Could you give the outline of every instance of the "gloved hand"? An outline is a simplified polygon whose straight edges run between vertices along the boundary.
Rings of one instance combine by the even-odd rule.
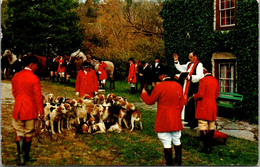
[[[79,92],[76,92],[75,95],[78,96],[79,96]]]

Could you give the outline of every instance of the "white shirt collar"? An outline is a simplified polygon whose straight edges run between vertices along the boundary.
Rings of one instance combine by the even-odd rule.
[[[28,67],[25,67],[24,69],[32,71],[33,70]]]
[[[205,74],[204,75],[204,76],[213,75],[211,73],[207,73]]]
[[[170,77],[167,77],[163,78],[163,82],[165,79],[170,79]]]

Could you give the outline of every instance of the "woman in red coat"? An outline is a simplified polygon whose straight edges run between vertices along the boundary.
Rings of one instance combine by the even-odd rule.
[[[101,83],[102,89],[105,89],[106,82],[107,76],[107,72],[106,71],[107,65],[104,61],[100,61],[98,69],[99,79]]]
[[[95,71],[90,68],[91,66],[91,64],[87,62],[83,62],[82,67],[83,69],[78,72],[76,79],[75,87],[76,95],[80,97],[85,97],[85,96],[89,98],[94,96],[95,92],[99,91],[98,90],[98,81],[97,76]]]
[[[130,83],[131,90],[131,94],[134,94],[135,92],[135,84],[137,81],[135,67],[134,60],[135,59],[131,58],[127,61],[129,62],[129,66],[128,79],[128,83]]]
[[[16,138],[17,148],[19,160],[19,165],[25,165],[26,161],[36,160],[29,157],[29,154],[31,146],[32,138],[34,134],[34,126],[35,120],[40,113],[40,118],[43,119],[44,112],[43,103],[43,96],[41,90],[40,81],[38,77],[34,73],[38,67],[38,58],[34,56],[26,56],[24,62],[25,68],[21,71],[15,74],[11,81],[12,87],[12,93],[15,100],[12,123],[14,128],[16,132]]]
[[[213,140],[215,129],[215,122],[217,115],[217,105],[216,98],[218,98],[219,94],[219,84],[216,78],[214,78],[204,67],[203,72],[205,76],[199,82],[199,88],[197,93],[193,95],[195,102],[195,118],[198,119],[198,127],[201,133],[201,138],[203,139],[204,145],[203,152],[210,152],[211,150],[211,144]]]
[[[181,135],[181,131],[183,128],[181,117],[181,113],[184,105],[183,91],[181,85],[178,83],[167,79],[171,79],[165,76],[165,74],[160,74],[159,77],[162,82],[155,85],[150,97],[144,88],[140,96],[146,104],[151,105],[157,102],[157,110],[155,124],[155,132],[158,132],[158,137],[162,142],[164,146],[164,152],[166,161],[166,165],[173,165],[172,154],[172,149],[171,142],[173,142],[175,150],[175,163],[181,166],[182,158],[182,146],[180,140]]]
[[[63,83],[65,80],[65,74],[66,62],[64,58],[62,57],[64,56],[60,56],[58,60],[58,68],[57,73],[58,71],[61,81],[59,82]]]

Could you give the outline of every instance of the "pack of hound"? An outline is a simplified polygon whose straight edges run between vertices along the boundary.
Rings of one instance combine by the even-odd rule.
[[[91,98],[87,98],[88,96],[81,98],[76,98],[74,99],[61,96],[54,97],[56,96],[50,92],[45,98],[44,103],[44,119],[45,127],[51,130],[52,134],[58,133],[62,133],[65,128],[70,130],[74,127],[82,133],[102,133],[114,131],[119,133],[123,131],[123,129],[127,129],[131,132],[138,127],[141,131],[143,129],[142,124],[141,114],[139,110],[131,103],[126,99],[122,97],[116,95],[112,93],[105,96],[104,94],[97,94]]]

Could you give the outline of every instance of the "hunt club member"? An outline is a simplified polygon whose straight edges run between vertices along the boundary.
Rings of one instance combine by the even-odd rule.
[[[12,123],[14,128],[16,132],[16,139],[17,149],[18,153],[19,165],[25,165],[25,162],[30,161],[34,161],[34,158],[30,158],[29,154],[34,133],[34,123],[40,112],[40,117],[42,120],[44,115],[44,111],[43,102],[44,98],[42,94],[39,78],[34,74],[38,67],[38,58],[34,56],[27,56],[24,61],[25,68],[21,71],[15,74],[11,81],[12,87],[12,93],[14,97],[15,101],[13,112],[13,116]]]

